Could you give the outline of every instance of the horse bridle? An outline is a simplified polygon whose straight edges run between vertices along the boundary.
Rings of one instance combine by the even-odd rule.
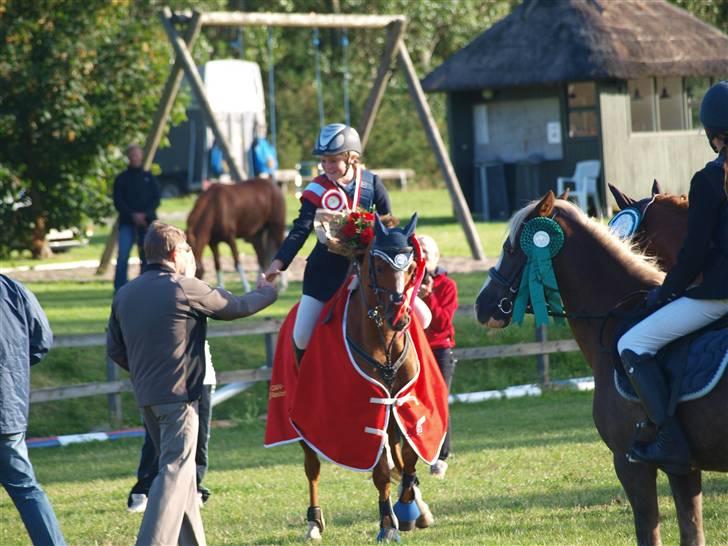
[[[518,292],[520,283],[520,279],[527,261],[526,255],[521,251],[517,258],[519,262],[512,273],[507,277],[503,275],[494,266],[488,270],[489,278],[496,283],[507,290],[507,295],[503,296],[496,306],[502,314],[507,315],[512,314],[515,296]],[[508,248],[506,249],[504,244],[504,250],[511,254],[517,251],[512,248],[509,242],[507,242]]]
[[[394,305],[403,301],[405,295],[379,286],[374,268],[374,257],[370,250],[367,257],[369,261],[369,287],[375,295],[376,303],[375,307],[370,307],[366,301],[364,294],[360,267],[358,263],[354,262],[355,273],[359,281],[359,291],[362,304],[367,310],[367,317],[374,322],[385,353],[385,363],[381,363],[375,359],[357,344],[346,334],[347,341],[354,352],[374,367],[378,371],[387,387],[391,388],[398,370],[406,360],[412,342],[408,333],[404,331],[405,341],[404,347],[398,358],[392,363],[392,353],[396,339],[409,325],[411,318],[409,314],[405,314],[406,320],[402,320],[402,325],[398,327],[392,324],[391,311]],[[385,320],[396,333],[388,344],[383,332]],[[388,302],[382,302],[382,294],[389,295]]]

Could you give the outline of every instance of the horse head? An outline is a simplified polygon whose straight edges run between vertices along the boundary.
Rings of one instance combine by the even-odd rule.
[[[664,270],[668,270],[675,264],[679,250],[687,230],[688,201],[686,195],[676,195],[663,192],[658,182],[654,180],[650,196],[636,201],[622,192],[615,186],[609,184],[610,190],[620,208],[620,212],[629,209],[634,210],[639,221],[631,238],[638,248],[648,254],[656,257],[658,263]]]
[[[361,268],[361,278],[368,294],[367,301],[375,320],[386,321],[393,330],[403,330],[409,322],[409,313],[408,292],[412,289],[417,271],[418,251],[418,244],[414,235],[417,222],[416,212],[404,228],[385,226],[379,215],[375,215],[374,229],[375,235],[362,259]]]
[[[648,288],[660,283],[663,275],[655,266],[653,261],[633,249],[634,245],[620,240],[604,226],[590,219],[576,207],[567,201],[556,199],[554,193],[550,192],[538,202],[530,204],[514,214],[509,223],[509,233],[496,266],[489,271],[489,275],[476,300],[476,312],[478,320],[490,328],[504,328],[510,324],[523,273],[529,260],[521,245],[522,233],[531,220],[539,217],[552,219],[564,245],[552,256],[553,270],[563,302],[567,310],[575,316],[606,316],[615,308]],[[537,247],[548,247],[554,235],[541,231],[529,232],[528,244]]]

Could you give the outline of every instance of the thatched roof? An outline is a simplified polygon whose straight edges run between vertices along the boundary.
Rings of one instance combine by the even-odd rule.
[[[444,91],[522,86],[570,81],[585,81],[609,79],[631,79],[643,76],[695,76],[728,75],[728,36],[665,0],[526,0],[508,15],[449,58],[422,81],[426,91]]]

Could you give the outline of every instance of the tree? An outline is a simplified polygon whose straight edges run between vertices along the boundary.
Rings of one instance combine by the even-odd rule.
[[[110,213],[109,185],[124,163],[122,151],[130,141],[143,142],[169,69],[171,51],[157,18],[158,8],[152,0],[107,0],[27,2],[23,0],[0,1],[0,164],[0,218],[12,216],[12,232],[3,234],[0,255],[7,255],[11,248],[29,248],[35,258],[46,254],[45,236],[49,229],[78,226],[89,220],[99,221]],[[30,205],[12,211],[17,205],[2,204],[20,196],[29,197]],[[177,119],[183,112],[184,104],[179,103],[176,112]]]

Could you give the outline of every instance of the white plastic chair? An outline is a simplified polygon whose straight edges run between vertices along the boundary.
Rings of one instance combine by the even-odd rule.
[[[599,218],[603,218],[603,210],[597,187],[597,180],[600,174],[601,164],[600,160],[589,160],[577,163],[573,176],[569,177],[557,177],[557,192],[560,196],[564,191],[568,182],[570,188],[569,197],[575,198],[579,207],[586,212],[588,211],[588,197],[593,198],[595,210]]]

